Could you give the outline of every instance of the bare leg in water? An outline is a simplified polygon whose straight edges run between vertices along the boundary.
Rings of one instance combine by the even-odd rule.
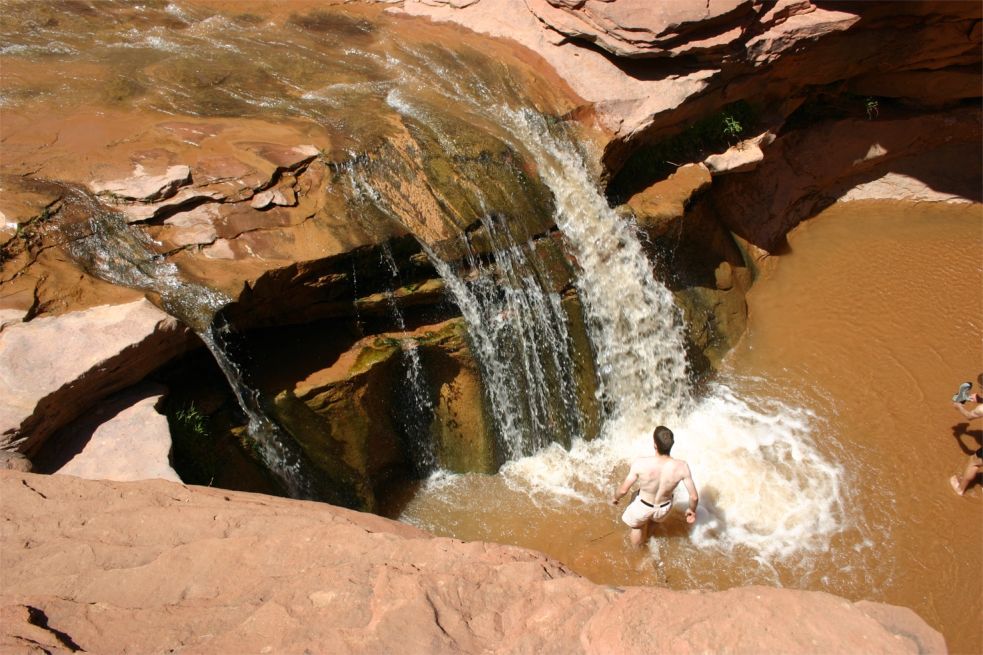
[[[963,496],[966,490],[977,475],[983,472],[983,460],[973,455],[970,457],[966,467],[961,477],[954,475],[950,478],[950,483],[954,490],[958,495]]]

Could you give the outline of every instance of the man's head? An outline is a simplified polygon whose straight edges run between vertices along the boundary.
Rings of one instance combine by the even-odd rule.
[[[669,454],[674,443],[674,437],[672,431],[668,428],[664,426],[657,426],[653,433],[653,438],[656,450],[661,455],[669,455]]]

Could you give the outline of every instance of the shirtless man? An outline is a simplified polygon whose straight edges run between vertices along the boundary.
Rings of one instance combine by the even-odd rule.
[[[639,548],[648,538],[648,530],[651,524],[663,521],[670,513],[673,503],[673,492],[679,483],[683,481],[689,496],[689,506],[686,512],[686,523],[694,523],[699,498],[686,461],[674,459],[669,454],[674,442],[673,432],[665,426],[658,426],[652,434],[657,455],[640,458],[632,463],[628,475],[617,491],[611,502],[616,505],[637,480],[640,491],[622,515],[622,519],[631,529],[630,537],[632,545]]]
[[[963,496],[965,492],[977,475],[983,472],[983,448],[979,448],[970,456],[965,469],[961,476],[953,475],[950,479],[950,485],[958,495]],[[983,395],[973,394],[968,398],[979,404],[973,409],[968,411],[961,403],[953,402],[953,407],[969,420],[983,418]]]

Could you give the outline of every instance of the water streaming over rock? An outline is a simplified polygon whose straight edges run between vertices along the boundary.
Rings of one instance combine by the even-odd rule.
[[[69,222],[63,228],[69,238],[66,249],[90,274],[110,283],[133,288],[158,295],[164,309],[193,329],[210,351],[227,379],[248,422],[247,432],[267,467],[281,482],[292,497],[310,498],[314,492],[305,474],[299,449],[263,411],[258,390],[248,384],[242,368],[230,355],[229,340],[232,336],[231,327],[216,315],[230,300],[227,296],[204,285],[187,280],[173,263],[168,262],[155,249],[156,244],[142,231],[128,225],[122,214],[107,208],[86,192],[74,186],[66,186],[62,212],[84,218],[82,222]]]
[[[602,503],[616,482],[611,475],[629,459],[652,454],[651,430],[660,423],[672,426],[678,437],[674,454],[690,461],[698,484],[706,490],[697,526],[689,538],[695,543],[727,552],[736,547],[752,549],[768,571],[767,560],[804,552],[823,552],[833,536],[848,527],[843,508],[843,469],[823,456],[812,441],[817,419],[811,412],[767,398],[741,397],[728,386],[712,384],[708,398],[694,400],[688,378],[682,317],[669,290],[653,276],[653,267],[640,242],[635,226],[610,208],[589,171],[580,148],[565,126],[522,104],[508,104],[482,84],[466,84],[443,75],[435,84],[446,96],[467,104],[477,113],[496,120],[510,146],[531,156],[539,176],[552,192],[555,223],[576,266],[574,282],[584,307],[599,378],[598,395],[606,411],[601,438],[592,441],[578,438],[566,449],[561,439],[531,455],[510,460],[500,472],[508,484],[541,506],[559,511],[568,502]],[[467,286],[455,281],[451,271],[437,265],[463,312],[468,315]],[[404,98],[389,102],[408,119],[419,120],[425,111]],[[437,495],[454,494],[445,476],[432,482]],[[486,320],[476,311],[468,327]],[[412,508],[403,517],[413,520]]]
[[[397,402],[396,419],[402,429],[402,437],[417,474],[421,477],[431,474],[438,464],[433,437],[429,429],[435,407],[427,383],[427,376],[419,354],[417,341],[411,337],[400,338],[400,346],[407,384],[399,387],[396,391]],[[407,333],[407,325],[394,293],[394,288],[385,293],[390,312],[400,332]],[[388,245],[381,247],[381,264],[392,273],[393,287],[400,286],[399,268]]]
[[[444,281],[467,324],[471,346],[482,372],[482,381],[489,409],[499,436],[500,455],[504,461],[530,454],[552,442],[569,443],[570,439],[581,435],[580,416],[573,389],[575,375],[566,316],[548,271],[541,265],[532,242],[518,244],[498,217],[487,215],[479,219],[488,247],[484,256],[476,252],[469,232],[462,233],[453,252],[463,253],[463,258],[455,263],[421,239],[421,246]],[[354,159],[346,168],[354,193],[399,220],[401,215],[393,206],[393,199],[374,185],[378,170],[366,173]]]

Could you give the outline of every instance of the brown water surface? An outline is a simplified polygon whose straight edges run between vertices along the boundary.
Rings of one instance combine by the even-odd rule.
[[[961,381],[972,380],[979,389],[983,362],[983,215],[979,205],[909,204],[867,201],[836,205],[796,230],[790,237],[791,251],[750,293],[750,333],[729,359],[722,379],[689,417],[677,417],[677,455],[691,461],[705,508],[692,534],[678,514],[666,524],[647,553],[631,553],[617,510],[606,501],[624,468],[589,474],[574,460],[606,462],[611,455],[632,456],[623,444],[593,443],[583,456],[550,451],[508,467],[500,476],[456,476],[434,481],[391,512],[443,535],[517,544],[543,550],[599,583],[718,589],[753,583],[829,591],[855,600],[869,599],[910,607],[943,633],[952,652],[979,652],[982,646],[983,493],[978,485],[961,499],[949,488],[948,477],[963,468],[969,451],[978,447],[982,425],[967,426],[949,400]],[[837,497],[828,506],[809,494],[814,488]],[[730,441],[747,442],[743,448],[729,452]],[[780,505],[802,509],[773,514]],[[829,515],[816,521],[809,512]]]
[[[877,539],[880,559],[893,563],[888,578],[878,581],[872,598],[912,608],[943,633],[952,652],[979,652],[983,646],[983,520],[983,494],[977,485],[961,499],[949,488],[948,476],[963,469],[969,451],[979,448],[983,421],[968,425],[952,406],[951,396],[962,381],[972,381],[979,392],[983,360],[983,211],[979,206],[867,202],[837,205],[792,233],[792,254],[783,258],[774,274],[753,289],[750,300],[752,326],[746,345],[732,360],[735,372],[766,377],[771,385],[787,388],[829,418],[829,434],[844,445],[859,486],[851,511],[861,513]]]

